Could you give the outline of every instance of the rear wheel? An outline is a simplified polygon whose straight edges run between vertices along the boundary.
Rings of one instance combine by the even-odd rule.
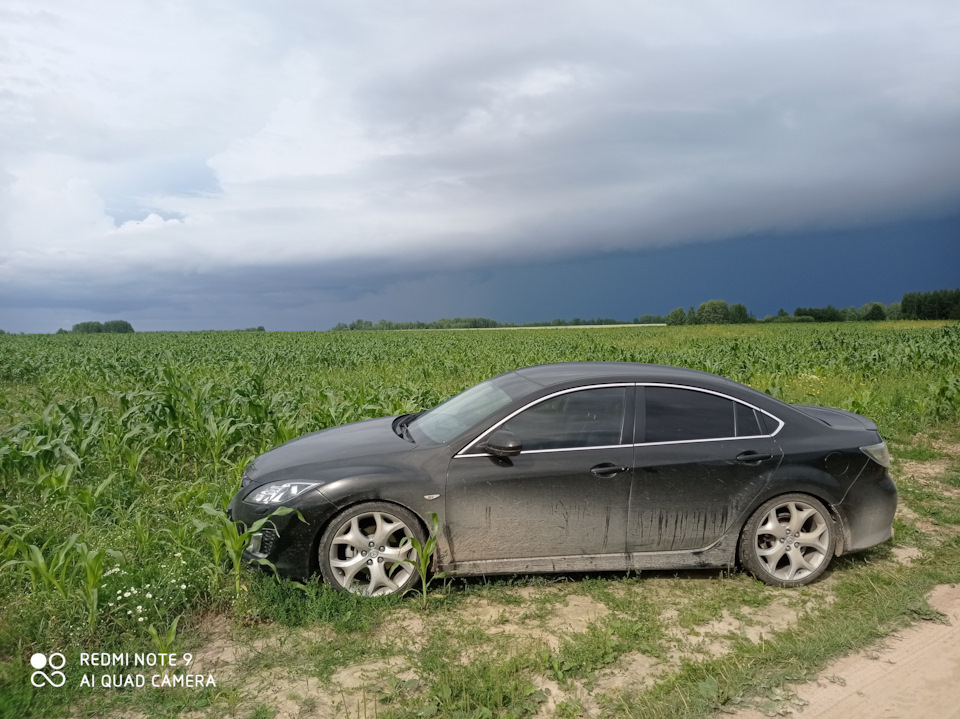
[[[405,592],[418,578],[412,562],[417,556],[409,540],[415,538],[423,545],[427,538],[417,517],[407,509],[385,502],[366,502],[347,509],[334,517],[321,536],[318,556],[321,572],[327,582],[336,589],[371,596],[379,596]]]
[[[786,587],[805,585],[816,580],[826,569],[834,555],[836,544],[836,527],[828,510],[818,499],[804,494],[788,494],[768,500],[752,514],[745,525],[740,538],[739,554],[742,565],[756,577],[767,584]]]

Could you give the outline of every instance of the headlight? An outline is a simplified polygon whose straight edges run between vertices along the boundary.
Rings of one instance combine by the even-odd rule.
[[[260,504],[278,504],[283,503],[297,496],[310,489],[321,485],[321,482],[298,481],[286,481],[269,483],[257,488],[246,497],[245,501]]]

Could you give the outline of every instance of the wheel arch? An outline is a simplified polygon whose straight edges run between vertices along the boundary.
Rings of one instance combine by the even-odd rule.
[[[799,494],[806,495],[815,499],[825,506],[830,514],[831,518],[838,530],[836,534],[837,538],[834,553],[834,557],[843,555],[845,545],[849,544],[849,530],[843,515],[838,506],[839,502],[830,499],[827,492],[821,492],[805,487],[803,488],[783,488],[779,491],[764,495],[762,499],[756,500],[745,514],[736,536],[735,559],[737,567],[743,568],[741,553],[743,544],[743,536],[748,524],[756,511],[769,501],[791,494]]]
[[[319,524],[311,543],[309,563],[309,570],[311,577],[320,573],[319,556],[319,548],[321,540],[328,527],[343,514],[354,507],[367,503],[374,502],[392,505],[410,512],[417,520],[426,537],[430,534],[429,527],[420,512],[415,508],[392,499],[385,499],[378,496],[358,496],[351,499],[349,503],[338,505],[336,510],[326,521]]]

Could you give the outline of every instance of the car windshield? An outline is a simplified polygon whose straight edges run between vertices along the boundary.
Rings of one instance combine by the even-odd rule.
[[[451,441],[464,432],[470,429],[502,408],[538,388],[537,384],[512,373],[499,376],[483,382],[460,393],[415,418],[409,425],[411,431],[420,432],[432,441],[443,444]]]

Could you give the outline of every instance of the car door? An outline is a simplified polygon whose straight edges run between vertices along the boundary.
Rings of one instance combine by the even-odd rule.
[[[627,529],[627,552],[690,550],[710,546],[732,527],[772,476],[782,458],[782,451],[767,431],[767,422],[778,427],[779,420],[760,417],[760,410],[722,394],[703,389],[662,385],[646,385],[637,387],[634,470]]]
[[[609,554],[623,555],[632,464],[632,386],[623,384],[566,390],[540,399],[490,428],[450,461],[446,494],[446,522],[453,562]],[[500,428],[511,431],[521,440],[522,452],[512,457],[496,457],[482,450],[482,440]]]

